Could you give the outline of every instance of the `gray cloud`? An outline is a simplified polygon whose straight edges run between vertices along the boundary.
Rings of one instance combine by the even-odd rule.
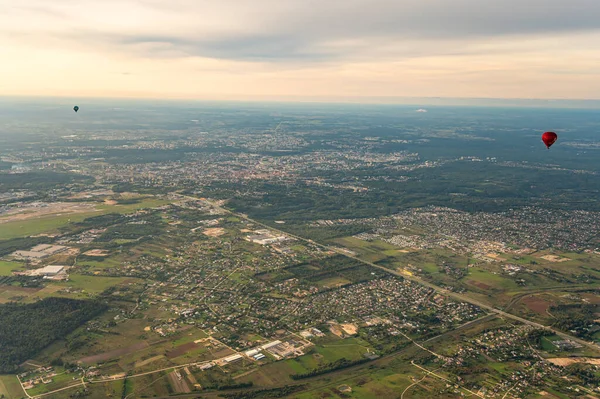
[[[596,0],[276,0],[221,0],[220,12],[212,13],[213,1],[197,0],[162,1],[158,0],[122,0],[136,6],[162,12],[169,16],[195,23],[198,29],[190,28],[165,35],[165,28],[153,24],[131,31],[91,26],[60,33],[65,37],[99,45],[115,46],[126,52],[134,51],[150,57],[199,57],[266,62],[307,60],[318,61],[367,57],[375,53],[399,57],[446,54],[460,54],[467,52],[470,43],[514,36],[540,36],[600,30],[600,1]],[[230,27],[212,30],[201,29],[210,19],[232,17]],[[64,17],[62,8],[57,10],[45,5],[40,12]],[[161,27],[163,33],[155,33]]]
[[[113,37],[114,43],[124,46],[143,46],[143,50],[146,55],[162,57],[168,57],[197,56],[224,59],[232,59],[254,61],[292,60],[311,59],[315,61],[334,58],[340,55],[333,52],[320,52],[310,47],[314,42],[294,36],[242,35],[238,36],[211,38],[207,39],[190,37],[152,36],[137,36]]]

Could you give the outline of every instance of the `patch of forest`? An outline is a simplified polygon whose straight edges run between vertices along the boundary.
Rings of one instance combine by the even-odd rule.
[[[65,298],[48,298],[31,304],[21,304],[11,303],[0,305],[0,373],[14,373],[22,362],[34,356],[40,351],[55,340],[63,338],[85,322],[97,316],[106,310],[107,306],[98,302],[77,300]]]
[[[61,173],[46,171],[33,171],[31,172],[10,174],[8,173],[0,173],[0,191],[17,190],[48,190],[67,185],[76,183],[83,184],[93,183],[94,178],[90,176],[84,176],[76,174]]]

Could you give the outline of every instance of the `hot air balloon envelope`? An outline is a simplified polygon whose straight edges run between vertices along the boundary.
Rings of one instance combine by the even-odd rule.
[[[79,107],[78,106],[74,106],[74,108],[73,108],[76,113],[79,109]]]
[[[552,132],[544,132],[542,136],[542,140],[547,147],[548,149],[556,142],[558,137],[556,133]]]

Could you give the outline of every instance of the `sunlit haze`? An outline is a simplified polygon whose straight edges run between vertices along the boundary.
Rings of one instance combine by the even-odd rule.
[[[0,0],[0,95],[84,96],[209,99],[297,98],[450,97],[594,99],[600,92],[600,5],[597,0],[294,0],[101,0]]]

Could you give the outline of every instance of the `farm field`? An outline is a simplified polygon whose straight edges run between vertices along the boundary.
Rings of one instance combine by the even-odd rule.
[[[7,399],[20,398],[24,396],[25,394],[16,376],[14,375],[0,375],[0,396],[4,394]]]
[[[0,276],[8,276],[12,275],[12,271],[22,269],[23,265],[22,263],[18,262],[4,261],[0,261]]]

